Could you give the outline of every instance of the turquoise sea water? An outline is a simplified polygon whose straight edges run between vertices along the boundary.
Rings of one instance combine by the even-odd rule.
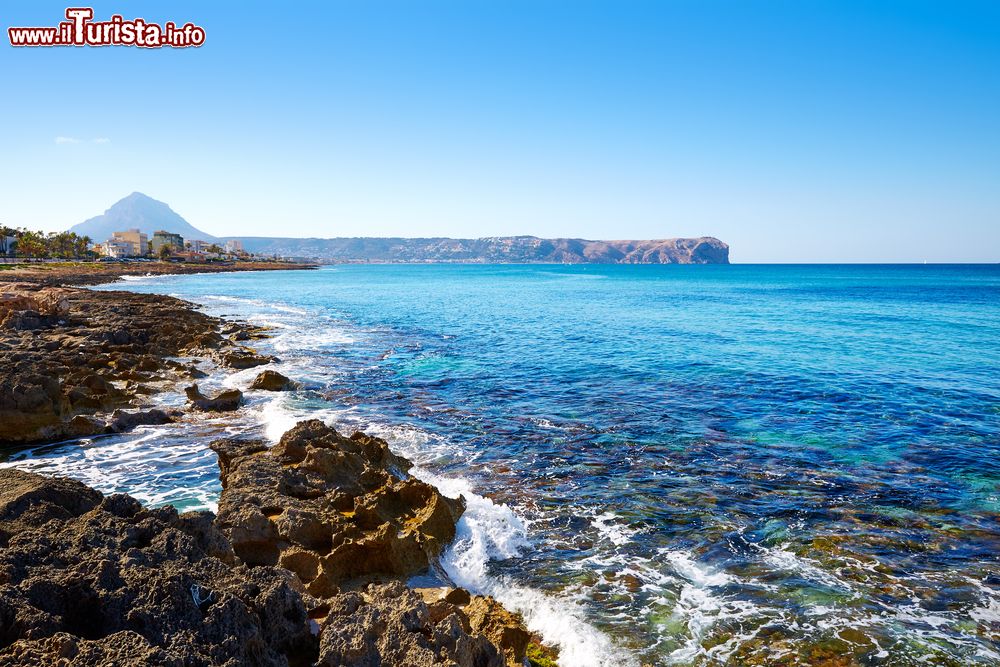
[[[563,665],[672,664],[1000,664],[1000,266],[334,266],[317,271],[172,277],[128,281],[124,288],[178,295],[218,313],[276,327],[264,349],[282,357],[278,369],[304,382],[303,390],[287,395],[253,395],[239,419],[208,419],[19,455],[13,465],[76,475],[104,489],[132,491],[152,503],[211,506],[219,484],[207,440],[225,433],[259,432],[274,439],[297,419],[317,415],[345,430],[365,427],[419,463],[418,474],[471,500],[457,543],[445,556],[442,569],[457,583],[496,595],[562,650]],[[245,386],[258,369],[229,377],[217,372],[209,384]]]

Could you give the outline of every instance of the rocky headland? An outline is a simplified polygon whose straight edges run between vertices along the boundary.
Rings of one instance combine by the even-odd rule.
[[[217,452],[223,489],[217,516],[207,512],[180,514],[171,507],[148,509],[127,495],[105,495],[71,479],[46,477],[10,468],[0,469],[0,665],[256,665],[303,666],[450,665],[490,667],[555,664],[555,654],[527,631],[520,618],[492,599],[448,586],[412,590],[405,584],[412,575],[437,571],[436,558],[454,537],[465,500],[445,497],[435,488],[408,475],[411,463],[391,452],[386,442],[357,432],[348,437],[316,420],[299,423],[272,448],[262,441],[230,439],[204,444]],[[100,292],[61,286],[80,277],[26,281],[23,272],[17,282],[0,283],[0,449],[18,448],[185,419],[185,412],[238,410],[243,396],[237,389],[207,396],[192,381],[203,377],[200,360],[235,369],[253,368],[274,361],[250,347],[262,330],[208,316],[180,299],[118,291]],[[276,372],[262,369],[249,388],[267,391],[293,390],[295,383]],[[158,405],[156,396],[165,391],[187,392],[188,407],[168,411]]]

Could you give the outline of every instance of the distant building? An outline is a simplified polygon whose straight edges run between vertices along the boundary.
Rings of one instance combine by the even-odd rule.
[[[110,240],[105,243],[98,246],[100,253],[105,256],[117,259],[132,256],[133,247],[132,244],[126,241]]]
[[[203,240],[189,240],[187,243],[187,248],[193,252],[199,253],[206,252],[208,247],[213,244]]]
[[[244,250],[243,244],[241,240],[234,239],[226,241],[224,249],[226,253],[237,254],[242,254]]]
[[[154,255],[159,253],[163,247],[168,247],[173,252],[180,252],[184,250],[184,238],[178,234],[160,230],[154,232],[152,240],[152,247]]]
[[[13,236],[0,235],[0,256],[14,257],[16,253],[17,239]]]
[[[129,256],[142,256],[148,253],[148,248],[147,235],[141,232],[137,229],[132,229],[120,232],[113,232],[111,241],[128,243],[130,246]]]
[[[185,250],[183,251],[173,253],[172,259],[192,263],[201,263],[206,261],[209,257],[207,253],[190,250]]]

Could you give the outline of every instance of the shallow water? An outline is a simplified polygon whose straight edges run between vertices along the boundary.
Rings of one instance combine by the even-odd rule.
[[[103,490],[129,491],[148,502],[211,508],[218,492],[217,469],[206,442],[230,433],[261,433],[273,439],[303,416],[320,416],[346,431],[359,427],[379,435],[419,464],[418,475],[470,500],[458,541],[441,563],[455,583],[492,594],[524,612],[530,625],[561,646],[563,665],[676,664],[815,664],[838,655],[862,664],[1000,664],[1000,266],[342,266],[318,271],[171,277],[129,281],[125,289],[181,295],[213,312],[274,326],[276,336],[261,347],[282,357],[276,368],[306,384],[300,392],[282,395],[253,394],[241,417],[198,420],[19,455],[12,465],[75,475]],[[260,368],[231,376],[215,373],[207,384],[244,387]]]

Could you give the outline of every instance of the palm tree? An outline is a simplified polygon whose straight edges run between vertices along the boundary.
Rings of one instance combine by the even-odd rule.
[[[17,246],[18,255],[31,258],[42,258],[48,256],[48,249],[46,239],[38,232],[23,230]]]

